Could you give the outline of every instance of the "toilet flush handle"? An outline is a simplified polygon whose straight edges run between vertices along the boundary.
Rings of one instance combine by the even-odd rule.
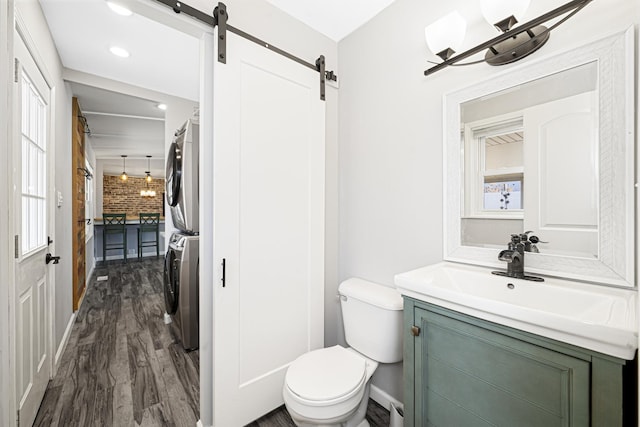
[[[339,300],[343,301],[347,301],[348,300],[347,296],[343,295],[339,293],[337,293],[336,296]]]

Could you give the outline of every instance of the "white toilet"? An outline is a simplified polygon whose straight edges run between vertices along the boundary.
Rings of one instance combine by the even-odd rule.
[[[286,407],[296,425],[301,427],[317,426],[369,427],[365,418],[369,396],[371,378],[379,363],[394,363],[402,360],[402,337],[403,301],[396,289],[380,285],[353,277],[341,283],[339,289],[346,341],[351,347],[336,346],[312,351],[297,358],[290,366],[286,374],[283,394]]]

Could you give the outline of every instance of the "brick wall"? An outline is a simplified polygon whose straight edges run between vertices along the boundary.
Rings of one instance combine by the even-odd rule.
[[[157,196],[153,197],[142,197],[139,191],[148,189],[145,178],[141,177],[133,177],[129,176],[128,180],[123,182],[119,176],[104,175],[103,180],[103,213],[121,213],[125,212],[128,216],[137,217],[141,212],[150,213],[160,213],[162,216],[163,198],[163,194],[165,191],[165,180],[154,178],[148,187],[149,190],[155,190]]]

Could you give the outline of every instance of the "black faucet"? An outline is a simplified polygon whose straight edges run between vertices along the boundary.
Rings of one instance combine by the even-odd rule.
[[[539,277],[525,275],[524,270],[524,266],[525,252],[532,252],[532,242],[528,237],[529,232],[511,235],[511,240],[508,244],[508,249],[501,251],[498,256],[498,260],[507,262],[507,271],[492,271],[492,274],[509,277],[540,282],[544,281],[544,279]]]

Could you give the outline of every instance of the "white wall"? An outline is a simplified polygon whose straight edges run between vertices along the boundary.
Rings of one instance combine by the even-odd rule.
[[[446,13],[457,8],[470,22],[463,51],[496,35],[491,27],[482,20],[478,3],[460,0],[448,2],[418,2],[411,0],[398,0],[380,14],[339,43],[340,83],[340,123],[339,130],[340,152],[340,279],[355,276],[392,286],[394,274],[440,261],[442,257],[442,187],[443,95],[521,65],[529,59],[498,68],[482,64],[466,67],[449,68],[425,78],[423,72],[436,57],[429,53],[424,38],[424,27]],[[594,2],[553,32],[548,42],[531,60],[579,45],[598,37],[640,22],[638,1],[612,0],[605,2]],[[381,368],[375,375],[374,384],[402,401],[402,374],[400,365]],[[553,0],[539,0],[532,3],[525,21],[559,6]]]

